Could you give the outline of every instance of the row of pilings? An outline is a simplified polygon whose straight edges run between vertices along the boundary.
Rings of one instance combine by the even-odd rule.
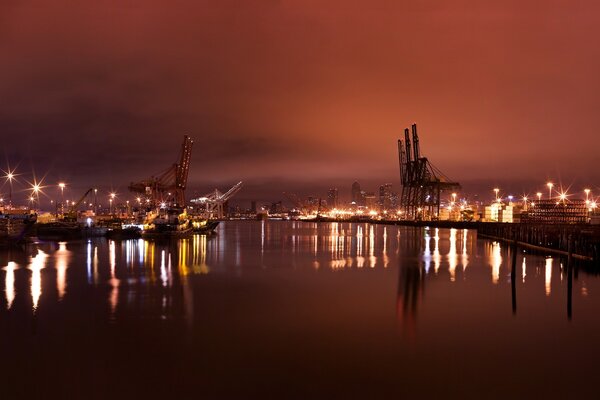
[[[476,228],[479,235],[506,240],[515,241],[521,245],[535,249],[552,251],[566,255],[570,253],[576,258],[596,261],[600,261],[600,227],[584,224],[580,225],[574,224],[560,225],[556,224],[500,223],[479,223]]]

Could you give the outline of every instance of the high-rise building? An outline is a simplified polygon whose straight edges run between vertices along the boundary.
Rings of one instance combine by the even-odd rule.
[[[372,209],[376,208],[377,204],[376,196],[374,192],[363,192],[364,194],[362,200],[363,204],[360,204]]]
[[[362,197],[360,184],[356,181],[352,184],[351,194],[351,198],[353,203],[357,205],[361,205],[362,201]]]
[[[381,211],[388,210],[392,208],[392,183],[387,183],[380,186],[379,191],[379,206]]]
[[[338,206],[338,189],[336,188],[330,188],[328,192],[328,197],[327,202],[329,207],[332,208],[337,208]]]

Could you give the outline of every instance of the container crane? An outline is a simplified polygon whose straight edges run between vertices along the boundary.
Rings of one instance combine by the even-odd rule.
[[[132,182],[129,186],[129,191],[144,195],[151,201],[154,206],[164,203],[173,206],[185,207],[185,193],[190,165],[193,139],[186,135],[182,145],[179,161],[160,173],[138,182]]]
[[[232,197],[241,190],[243,182],[241,181],[231,187],[227,192],[223,193],[216,189],[212,192],[208,193],[203,196],[190,200],[192,203],[197,204],[203,207],[207,218],[214,219],[220,219],[224,217],[224,204]]]

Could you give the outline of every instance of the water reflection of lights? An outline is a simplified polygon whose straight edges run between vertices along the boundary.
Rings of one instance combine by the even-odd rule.
[[[115,241],[110,240],[109,243],[109,255],[110,277],[109,283],[112,289],[110,294],[109,301],[111,309],[111,316],[114,317],[118,303],[119,281],[116,277],[116,248]]]
[[[370,267],[373,268],[375,267],[377,259],[374,254],[374,246],[375,248],[374,239],[375,241],[374,227],[371,225],[369,233],[369,259]]]
[[[70,256],[70,252],[66,249],[66,242],[59,242],[59,248],[56,252],[57,285],[58,295],[60,301],[64,295],[66,291],[67,284],[66,279],[66,273],[68,266]]]
[[[522,265],[522,282],[525,283],[526,273],[526,258],[524,255]]]
[[[197,255],[197,259],[193,269],[194,273],[207,274],[210,270],[207,261],[206,257],[207,253],[207,239],[206,235],[197,235],[193,243],[192,253]],[[238,267],[241,266],[240,252],[238,248],[236,251],[236,264]],[[239,247],[239,240],[238,242],[238,247]]]
[[[90,240],[88,240],[86,248],[86,261],[87,273],[88,283],[92,283],[92,245]]]
[[[490,260],[492,268],[492,280],[495,285],[499,282],[500,269],[502,262],[501,247],[499,242],[493,242],[492,245],[491,260]]]
[[[430,269],[431,263],[431,255],[430,244],[431,238],[429,234],[429,229],[425,229],[425,234],[424,238],[425,242],[425,246],[423,254],[424,261],[425,267],[425,273],[428,274]]]
[[[389,258],[387,254],[387,228],[388,227],[384,226],[383,239],[383,252],[382,250],[383,266],[385,268],[387,268],[389,263]]]
[[[433,257],[435,274],[437,274],[439,270],[441,263],[441,256],[439,248],[439,243],[440,239],[439,234],[439,228],[435,228],[434,245]]]
[[[551,292],[551,285],[552,271],[552,267],[553,259],[550,257],[545,259],[545,292],[546,296],[550,296]]]
[[[145,251],[145,240],[140,238],[140,239],[137,240],[138,256],[138,261],[141,265],[142,264],[144,263]]]
[[[363,248],[363,227],[358,225],[357,230],[356,238],[357,242],[357,256],[362,256]]]
[[[468,233],[467,229],[463,229],[462,244],[462,254],[461,261],[463,268],[463,272],[466,271],[469,260],[469,258],[467,250],[467,245]],[[464,280],[464,276],[463,274],[463,278]]]
[[[34,312],[37,309],[40,296],[42,292],[41,279],[41,271],[45,266],[46,259],[48,255],[39,249],[36,256],[31,258],[30,266],[29,264],[28,268],[32,271],[31,282],[31,293],[33,304],[33,308]]]
[[[456,269],[458,262],[457,245],[456,247],[457,236],[456,238],[457,229],[453,228],[450,231],[450,247],[448,255],[449,269],[450,277],[450,281],[453,282],[455,281]]]
[[[264,219],[261,223],[261,254],[265,253],[264,252],[265,238],[265,222]]]
[[[179,271],[181,276],[186,276],[188,273],[187,265],[188,247],[188,240],[184,239],[179,241],[179,248],[178,261],[179,261],[178,265]]]
[[[15,298],[16,293],[15,288],[15,270],[18,268],[15,262],[9,261],[7,266],[3,268],[6,272],[5,283],[5,294],[7,302],[7,309],[10,309]]]
[[[160,267],[161,279],[163,286],[163,287],[167,287],[168,281],[166,266],[166,257],[165,250],[161,250],[161,262]]]

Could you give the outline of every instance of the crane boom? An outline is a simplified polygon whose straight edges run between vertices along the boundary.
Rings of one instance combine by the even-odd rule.
[[[193,140],[188,136],[186,135],[183,142],[182,147],[181,155],[179,164],[177,166],[176,186],[179,189],[185,190],[187,183],[188,175],[190,166],[191,154],[193,144]]]

